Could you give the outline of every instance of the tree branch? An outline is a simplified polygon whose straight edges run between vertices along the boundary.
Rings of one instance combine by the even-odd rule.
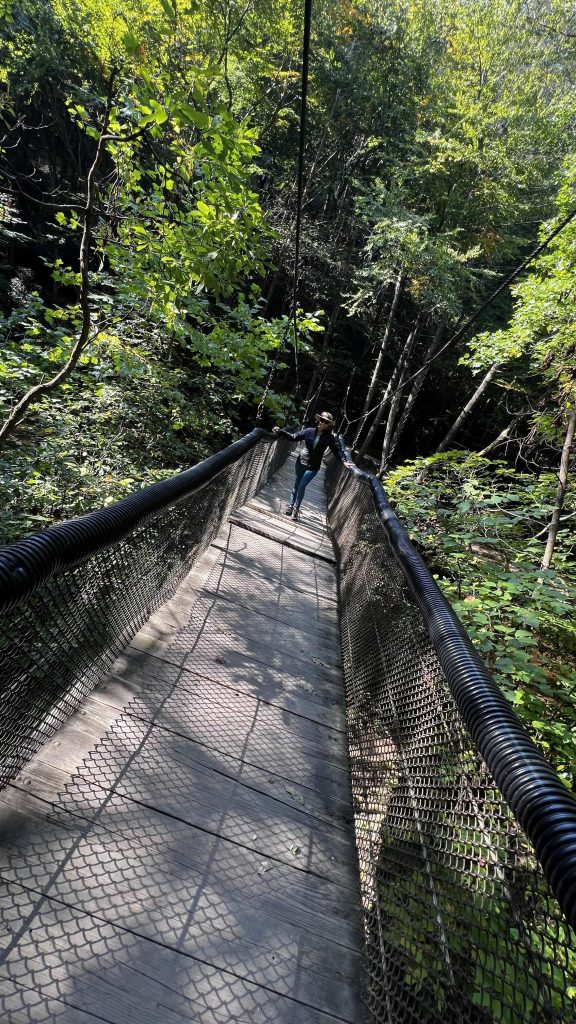
[[[98,330],[91,335],[92,323],[90,305],[89,261],[92,238],[92,221],[96,188],[96,174],[105,146],[105,140],[113,99],[114,80],[117,72],[113,70],[110,75],[104,120],[97,146],[96,155],[88,173],[86,189],[86,201],[84,209],[84,222],[79,254],[80,276],[81,280],[79,302],[82,315],[82,322],[79,335],[66,363],[54,377],[31,388],[14,407],[0,429],[0,445],[14,430],[24,417],[29,407],[59,386],[71,374],[86,347],[98,336]]]
[[[548,529],[548,536],[545,551],[541,565],[541,569],[548,569],[551,564],[555,546],[568,480],[570,456],[576,430],[576,401],[570,412],[561,458],[555,506]]]

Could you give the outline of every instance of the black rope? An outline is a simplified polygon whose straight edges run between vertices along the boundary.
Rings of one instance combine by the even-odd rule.
[[[294,347],[296,382],[296,396],[300,391],[298,348],[297,306],[297,296],[299,280],[299,266],[302,210],[304,190],[304,159],[307,118],[307,105],[309,70],[312,6],[312,0],[305,0],[302,69],[298,164],[297,181],[297,202],[295,232],[295,245],[293,287],[293,319]]]
[[[301,84],[301,100],[297,181],[297,203],[295,227],[295,248],[293,278],[293,306],[292,313],[295,374],[296,378],[295,397],[300,395],[297,312],[297,295],[299,279],[300,242],[301,232],[301,220],[304,192],[304,156],[306,136],[308,86],[312,6],[312,0],[305,0]],[[269,375],[258,408],[255,422],[259,424],[262,419],[266,400],[276,369],[282,341],[276,351]],[[288,324],[284,335],[283,341],[288,333]]]

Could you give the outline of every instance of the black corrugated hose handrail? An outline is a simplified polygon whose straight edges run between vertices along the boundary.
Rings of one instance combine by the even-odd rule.
[[[460,713],[503,796],[530,840],[547,879],[569,923],[576,928],[576,801],[540,752],[481,660],[457,615],[442,594],[421,557],[412,545],[387,500],[380,481],[371,474],[355,468],[354,473],[370,486],[376,510],[395,557],[421,611],[432,643]],[[340,438],[341,448],[347,459],[352,458]]]
[[[261,428],[256,428],[247,435],[193,467],[165,480],[149,486],[112,505],[46,530],[0,549],[0,614],[16,606],[53,575],[77,566],[99,552],[123,539],[137,527],[167,507],[182,500],[208,483],[224,469],[235,462],[261,440],[274,440],[276,436]]]

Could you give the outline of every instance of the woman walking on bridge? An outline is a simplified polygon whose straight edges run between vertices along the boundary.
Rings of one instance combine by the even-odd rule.
[[[315,416],[316,427],[308,427],[296,433],[291,433],[279,427],[273,427],[274,432],[291,440],[303,442],[296,461],[296,474],[294,487],[285,514],[297,520],[306,487],[317,474],[320,468],[323,456],[327,448],[349,469],[354,468],[354,464],[345,460],[342,455],[332,431],[335,423],[331,413],[323,412]]]

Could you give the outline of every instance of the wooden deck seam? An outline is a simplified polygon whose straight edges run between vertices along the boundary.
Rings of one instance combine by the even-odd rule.
[[[138,799],[122,791],[118,795],[127,802],[146,809],[199,832],[217,839],[224,844],[229,844],[238,847],[274,863],[280,864],[284,867],[318,879],[347,891],[353,891],[349,885],[345,885],[337,879],[333,879],[322,873],[309,868],[305,868],[297,863],[291,863],[272,853],[261,851],[229,836],[226,836],[196,822],[192,822],[172,812],[143,800]],[[91,818],[85,818],[81,815],[74,815],[91,823]],[[68,808],[58,806],[58,810],[65,810],[68,814]]]
[[[314,593],[319,601],[337,605],[337,593],[326,593],[320,590],[317,586],[312,589],[306,588],[305,584],[299,584],[290,579],[281,566],[278,572],[256,568],[250,568],[242,564],[239,553],[221,547],[214,541],[212,547],[219,551],[232,561],[236,570],[244,572],[250,576],[272,581],[277,580],[279,585],[296,593],[310,594]],[[282,547],[281,541],[272,541]]]
[[[224,755],[229,755],[229,749],[195,739],[185,732],[165,725],[155,717],[149,720],[135,713],[131,712],[132,717],[137,718],[144,724],[150,725],[156,728],[163,728],[172,735],[177,736],[183,739],[191,742],[198,743],[206,749],[209,749]],[[311,755],[319,762],[344,774],[344,778],[348,778],[348,766],[336,763],[334,759],[329,756]],[[242,760],[256,768],[264,770],[270,770],[263,764],[258,765],[251,762],[243,756]],[[310,719],[304,719],[315,725],[320,724]]]
[[[205,749],[214,751],[223,755],[229,754],[229,751],[220,747],[208,744],[190,737],[190,735],[170,727],[164,726],[161,722],[144,718],[130,711],[130,716],[136,718],[143,724],[151,725],[155,728],[161,728],[170,734],[197,744]],[[345,778],[348,778],[348,768],[334,763],[333,761],[319,757],[317,759],[326,765],[344,774]],[[264,764],[257,764],[248,760],[243,756],[242,761],[248,765],[261,770],[268,771],[269,769]],[[283,777],[276,770],[274,774]],[[290,782],[295,780],[285,779]]]
[[[326,632],[312,631],[306,628],[305,624],[296,624],[288,622],[277,616],[272,616],[268,612],[261,610],[256,613],[268,619],[272,622],[281,622],[289,628],[297,629],[312,637],[316,637],[325,640],[329,639]],[[213,598],[214,600],[225,601],[234,607],[243,608],[247,610],[254,611],[255,610],[243,601],[231,597],[221,592],[209,590],[207,586],[198,592],[198,595],[205,594]],[[331,631],[338,640],[338,634],[336,630],[331,628]]]
[[[196,739],[191,739],[189,735],[174,729],[160,722],[152,721],[152,727],[209,752],[212,752],[227,756],[227,751]],[[282,782],[291,785],[296,784],[294,779],[268,767],[243,757],[241,762],[247,766],[270,775]],[[253,786],[247,786],[250,790],[263,795],[269,795],[283,806],[289,807],[294,806],[287,801],[268,793],[263,789]],[[126,709],[125,716],[142,724],[149,724],[150,720],[140,716],[134,711]],[[343,833],[350,834],[345,827],[336,825],[332,819],[324,819],[305,811],[317,820],[329,824]],[[297,782],[298,786],[312,795],[316,792],[313,788],[302,782]],[[220,769],[211,769],[225,778],[234,780],[234,776],[228,774]],[[334,765],[330,763],[330,767],[334,767],[344,772],[347,778],[347,770]],[[99,701],[109,707],[116,707],[103,700]],[[91,695],[95,699],[99,699],[96,692]],[[346,820],[343,816],[341,820]]]
[[[339,833],[344,837],[351,838],[351,818],[344,824],[338,824],[337,816],[322,818],[307,809],[302,809],[274,794],[250,784],[243,779],[227,773],[216,766],[212,766],[211,771],[219,776],[232,782],[236,782],[246,790],[268,798],[281,806],[305,815],[314,823],[315,822]],[[158,723],[153,723],[154,728],[184,740],[192,745],[197,745],[208,751],[223,753],[180,734]],[[18,785],[17,778],[7,786],[6,790],[15,789],[29,796],[31,790],[25,785]],[[35,798],[56,810],[61,806],[46,797],[34,794]],[[293,780],[274,771],[275,778],[284,783],[295,784]],[[257,770],[263,770],[260,766],[242,758],[242,763]],[[88,821],[94,820],[71,810],[70,814]],[[302,783],[298,784],[312,794],[314,790]],[[97,785],[105,792],[106,788],[93,779],[93,784]],[[162,814],[162,809],[151,805],[146,805]],[[143,721],[135,716],[128,716],[139,722]],[[49,767],[53,767],[50,762],[45,762]],[[125,798],[137,802],[133,797]],[[341,821],[346,822],[345,818],[341,816]]]
[[[225,844],[229,843],[243,849],[293,870],[338,887],[346,891],[355,891],[352,887],[337,879],[333,879],[322,873],[313,869],[302,866],[296,862],[289,862],[272,853],[261,851],[229,836],[225,836],[205,826],[192,822],[173,812],[121,791],[117,794],[128,803],[141,807],[203,833],[218,839]],[[65,812],[75,818],[90,825],[99,824],[97,816],[89,817],[62,803],[56,803],[35,795],[36,800],[49,806],[57,813]],[[276,798],[271,794],[265,794],[272,801],[280,803],[284,806],[292,806]],[[10,783],[7,788],[29,793],[24,787],[19,787]],[[97,786],[105,794],[108,790],[94,779],[92,784]],[[232,781],[242,785],[241,780],[233,779]],[[300,814],[312,817],[305,810]],[[252,786],[245,788],[257,792]]]
[[[239,625],[232,622],[217,619],[225,625],[225,629],[219,626],[215,632],[223,635],[230,634],[239,639],[247,639],[255,643],[260,647],[297,662],[323,671],[328,670],[329,674],[336,675],[339,689],[341,689],[340,685],[341,675],[339,668],[340,658],[340,651],[337,659],[333,651],[327,645],[313,655],[307,655],[301,650],[297,652],[277,646],[283,638],[281,633],[276,633],[273,638],[267,639],[261,636],[256,639],[241,632]],[[162,622],[162,618],[158,613],[154,613],[150,618]],[[330,656],[335,659],[331,662],[318,660]],[[251,655],[256,662],[261,660],[255,655]],[[168,630],[165,635],[170,635]],[[337,680],[331,680],[332,684]]]
[[[325,723],[319,723],[317,720],[302,712],[288,708],[271,700],[261,697],[255,697],[240,691],[243,696],[250,696],[260,704],[273,708],[283,713],[314,724],[333,733],[346,736],[347,732],[345,728],[341,728]],[[239,694],[238,689],[234,684],[204,676],[201,671],[191,666],[187,665],[183,669],[183,671],[196,678],[221,688],[229,692],[233,692],[237,697]],[[311,699],[309,703],[315,703]],[[324,706],[319,703],[319,707]],[[334,703],[330,706],[336,706]]]
[[[245,639],[255,646],[255,650],[244,654],[246,661],[265,666],[275,672],[282,673],[282,667],[270,663],[258,654],[258,648],[264,648],[266,652],[270,651],[287,661],[295,661],[301,664],[302,678],[317,677],[316,681],[322,682],[328,687],[333,688],[336,682],[333,676],[338,673],[338,666],[333,663],[326,664],[320,660],[327,652],[320,649],[316,661],[313,655],[307,655],[302,652],[298,654],[279,648],[273,642],[246,636],[234,625],[217,618],[217,608],[211,607],[217,623],[215,627],[214,621],[192,641],[185,654],[186,659],[192,658],[199,644],[215,639],[229,639],[238,644]],[[183,639],[191,625],[184,625],[176,632],[164,631],[159,627],[143,627],[134,638],[145,637],[154,642],[165,644],[167,648],[181,648],[185,646]],[[162,656],[153,650],[150,651],[132,642],[129,647],[169,664],[180,665],[181,661],[175,662],[168,657]],[[214,663],[224,665],[223,661]]]
[[[284,547],[286,547],[322,561],[333,566],[337,563],[334,556],[330,556],[318,550],[313,551],[298,544],[292,540],[289,535],[282,539],[265,530],[265,528],[255,524],[248,524],[237,518],[232,514],[229,521],[237,527],[270,540]]]
[[[101,1024],[114,1024],[110,1017],[104,1017],[99,1014],[86,1009],[63,996],[58,997],[52,997],[54,1002],[59,1002],[64,1006],[69,1007],[81,1014],[85,1015],[88,1022],[93,1021],[101,1022]],[[25,992],[36,992],[35,988],[25,985],[21,980],[10,978],[11,983],[17,988]],[[11,1024],[8,1019],[5,1024]],[[33,1018],[29,1018],[31,1024]]]

